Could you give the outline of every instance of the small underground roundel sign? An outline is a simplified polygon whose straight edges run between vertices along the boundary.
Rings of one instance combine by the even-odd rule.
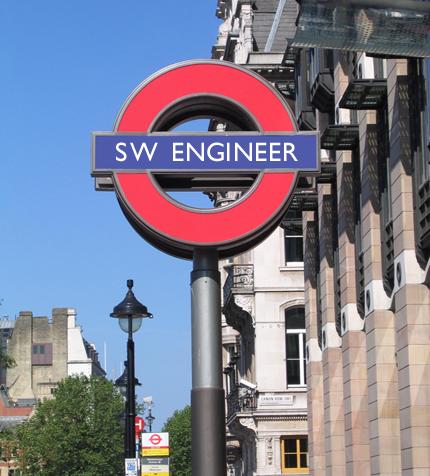
[[[116,121],[113,132],[94,133],[92,145],[92,171],[98,190],[115,190],[120,205],[127,218],[139,234],[160,249],[178,257],[191,258],[195,249],[216,249],[221,257],[233,256],[259,243],[278,225],[288,207],[299,173],[310,174],[319,171],[318,133],[297,132],[293,116],[283,97],[265,80],[248,70],[226,62],[207,60],[182,63],[163,69],[139,85],[126,101]],[[229,206],[211,209],[198,209],[181,204],[166,194],[170,190],[187,190],[216,191],[243,190],[242,197]],[[190,133],[169,132],[176,126],[184,121],[207,116],[228,126],[222,132]]]

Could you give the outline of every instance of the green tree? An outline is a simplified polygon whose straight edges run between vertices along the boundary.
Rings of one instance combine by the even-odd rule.
[[[114,387],[112,383],[101,377],[72,376],[63,380],[54,391],[54,398],[38,404],[34,416],[18,428],[17,432],[19,444],[18,460],[24,475],[63,476],[94,476],[107,475],[117,476],[123,472],[123,433],[121,429],[119,416],[124,406],[122,398]]]
[[[187,476],[191,475],[191,410],[190,406],[187,406],[181,410],[176,410],[170,418],[165,423],[162,430],[164,432],[169,432],[170,454],[170,470],[172,476]]]
[[[5,464],[8,469],[16,466],[15,464],[18,446],[16,435],[14,430],[12,429],[2,427],[0,430],[0,461]]]
[[[6,353],[5,353],[3,349],[0,348],[0,368],[6,369],[15,367],[17,365],[16,364],[15,360]]]

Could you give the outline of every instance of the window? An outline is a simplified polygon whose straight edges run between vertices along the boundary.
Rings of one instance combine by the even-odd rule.
[[[308,441],[307,436],[289,436],[281,439],[281,463],[282,473],[309,473],[308,460]]]
[[[285,220],[284,231],[285,255],[285,261],[286,265],[294,263],[294,264],[303,262],[303,241],[302,218],[300,211],[289,211]]]
[[[52,343],[40,343],[32,345],[32,365],[52,365]]]
[[[34,344],[33,347],[33,354],[45,354],[45,345],[43,344]]]
[[[286,342],[287,384],[288,387],[295,386],[305,386],[306,384],[305,340],[305,322],[304,307],[298,307],[286,310],[285,314],[286,336]]]

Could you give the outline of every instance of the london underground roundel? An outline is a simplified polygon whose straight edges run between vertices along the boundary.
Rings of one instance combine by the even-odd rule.
[[[96,177],[98,189],[114,188],[121,206],[127,218],[139,234],[160,249],[176,256],[190,258],[196,248],[216,249],[221,257],[232,256],[259,243],[277,226],[285,213],[299,172],[311,173],[318,170],[317,137],[316,133],[297,133],[294,119],[282,96],[267,82],[252,72],[225,62],[207,60],[177,64],[162,70],[143,82],[129,97],[118,116],[113,133],[93,133],[92,175]],[[177,203],[164,190],[230,190],[243,189],[245,183],[249,187],[238,200],[229,206],[211,209],[197,209]],[[213,117],[229,125],[229,131],[200,134],[168,132],[183,121],[201,117]]]

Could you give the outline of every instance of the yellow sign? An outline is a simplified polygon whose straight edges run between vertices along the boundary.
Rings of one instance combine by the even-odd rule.
[[[166,471],[160,472],[147,472],[145,471],[141,473],[141,476],[168,476],[170,475],[169,471],[165,472]]]
[[[169,456],[169,448],[157,447],[154,447],[150,448],[142,448],[141,456]]]

